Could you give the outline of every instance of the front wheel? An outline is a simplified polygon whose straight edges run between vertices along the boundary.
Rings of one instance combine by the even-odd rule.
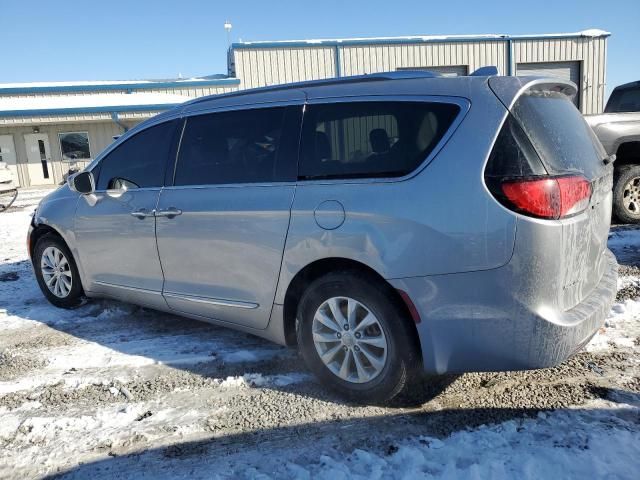
[[[391,295],[390,288],[379,281],[354,273],[340,272],[326,275],[315,281],[308,287],[299,304],[297,334],[299,347],[306,364],[315,375],[325,384],[347,398],[361,402],[382,403],[387,402],[403,390],[408,382],[417,360],[416,350],[406,315]]]
[[[72,308],[80,304],[83,292],[76,264],[68,248],[62,239],[57,236],[49,234],[39,239],[36,244],[32,260],[37,281],[41,290],[50,303],[61,308]]]
[[[616,173],[613,191],[613,209],[616,217],[623,223],[640,223],[640,165],[625,165],[620,167]]]

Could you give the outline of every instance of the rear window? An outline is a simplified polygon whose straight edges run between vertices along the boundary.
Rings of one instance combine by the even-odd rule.
[[[516,102],[512,109],[513,114],[527,135],[549,173],[556,174],[575,172],[581,173],[591,179],[597,177],[603,168],[603,160],[606,155],[591,129],[585,121],[581,114],[568,97],[562,93],[546,90],[533,90],[522,95]]]
[[[640,87],[635,88],[627,88],[613,91],[605,109],[605,113],[640,112]]]
[[[422,163],[435,147],[450,127],[459,111],[459,107],[455,104],[415,102],[356,102],[352,103],[336,103],[308,106],[304,121],[299,172],[300,179],[322,179],[402,176],[409,173]]]

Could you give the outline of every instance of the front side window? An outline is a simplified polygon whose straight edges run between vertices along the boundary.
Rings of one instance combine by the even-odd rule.
[[[70,132],[66,133],[58,133],[62,157],[63,161],[73,161],[90,159],[91,158],[88,132]]]
[[[283,147],[283,143],[291,143],[283,135],[286,107],[269,108],[222,112],[188,117],[181,141],[174,181],[174,185],[195,185],[268,182],[280,180],[280,164],[285,161]]]
[[[406,175],[419,166],[436,146],[450,127],[459,111],[458,105],[444,103],[410,102],[356,102],[311,105],[305,114],[303,130],[299,174],[300,179],[361,178],[368,177],[394,177]]]
[[[98,172],[97,190],[161,187],[164,181],[165,169],[172,145],[176,123],[176,121],[160,124],[146,129],[132,136],[117,147],[101,160],[97,168]]]

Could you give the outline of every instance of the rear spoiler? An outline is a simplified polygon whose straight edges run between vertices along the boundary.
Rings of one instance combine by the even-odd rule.
[[[492,91],[510,112],[515,101],[519,98],[521,94],[528,90],[550,90],[557,91],[571,97],[575,96],[578,90],[576,84],[570,81],[561,79],[545,77],[533,77],[525,76],[521,77],[515,76],[501,76],[490,78],[488,82]]]

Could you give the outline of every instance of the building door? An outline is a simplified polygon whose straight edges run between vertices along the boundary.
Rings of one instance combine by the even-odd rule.
[[[35,134],[24,134],[28,165],[28,173],[30,181],[30,185],[45,185],[54,183],[53,169],[51,160],[49,139],[47,134],[39,133]]]
[[[580,92],[582,87],[582,83],[580,77],[580,62],[576,61],[570,62],[554,62],[532,63],[521,63],[517,64],[516,75],[521,76],[540,76],[558,78],[571,81],[576,84],[578,88],[578,92],[573,100],[577,107],[580,108]]]
[[[16,186],[20,186],[19,181],[17,169],[15,149],[13,137],[12,135],[0,135],[0,161],[4,161],[8,166],[13,178],[13,181]]]

